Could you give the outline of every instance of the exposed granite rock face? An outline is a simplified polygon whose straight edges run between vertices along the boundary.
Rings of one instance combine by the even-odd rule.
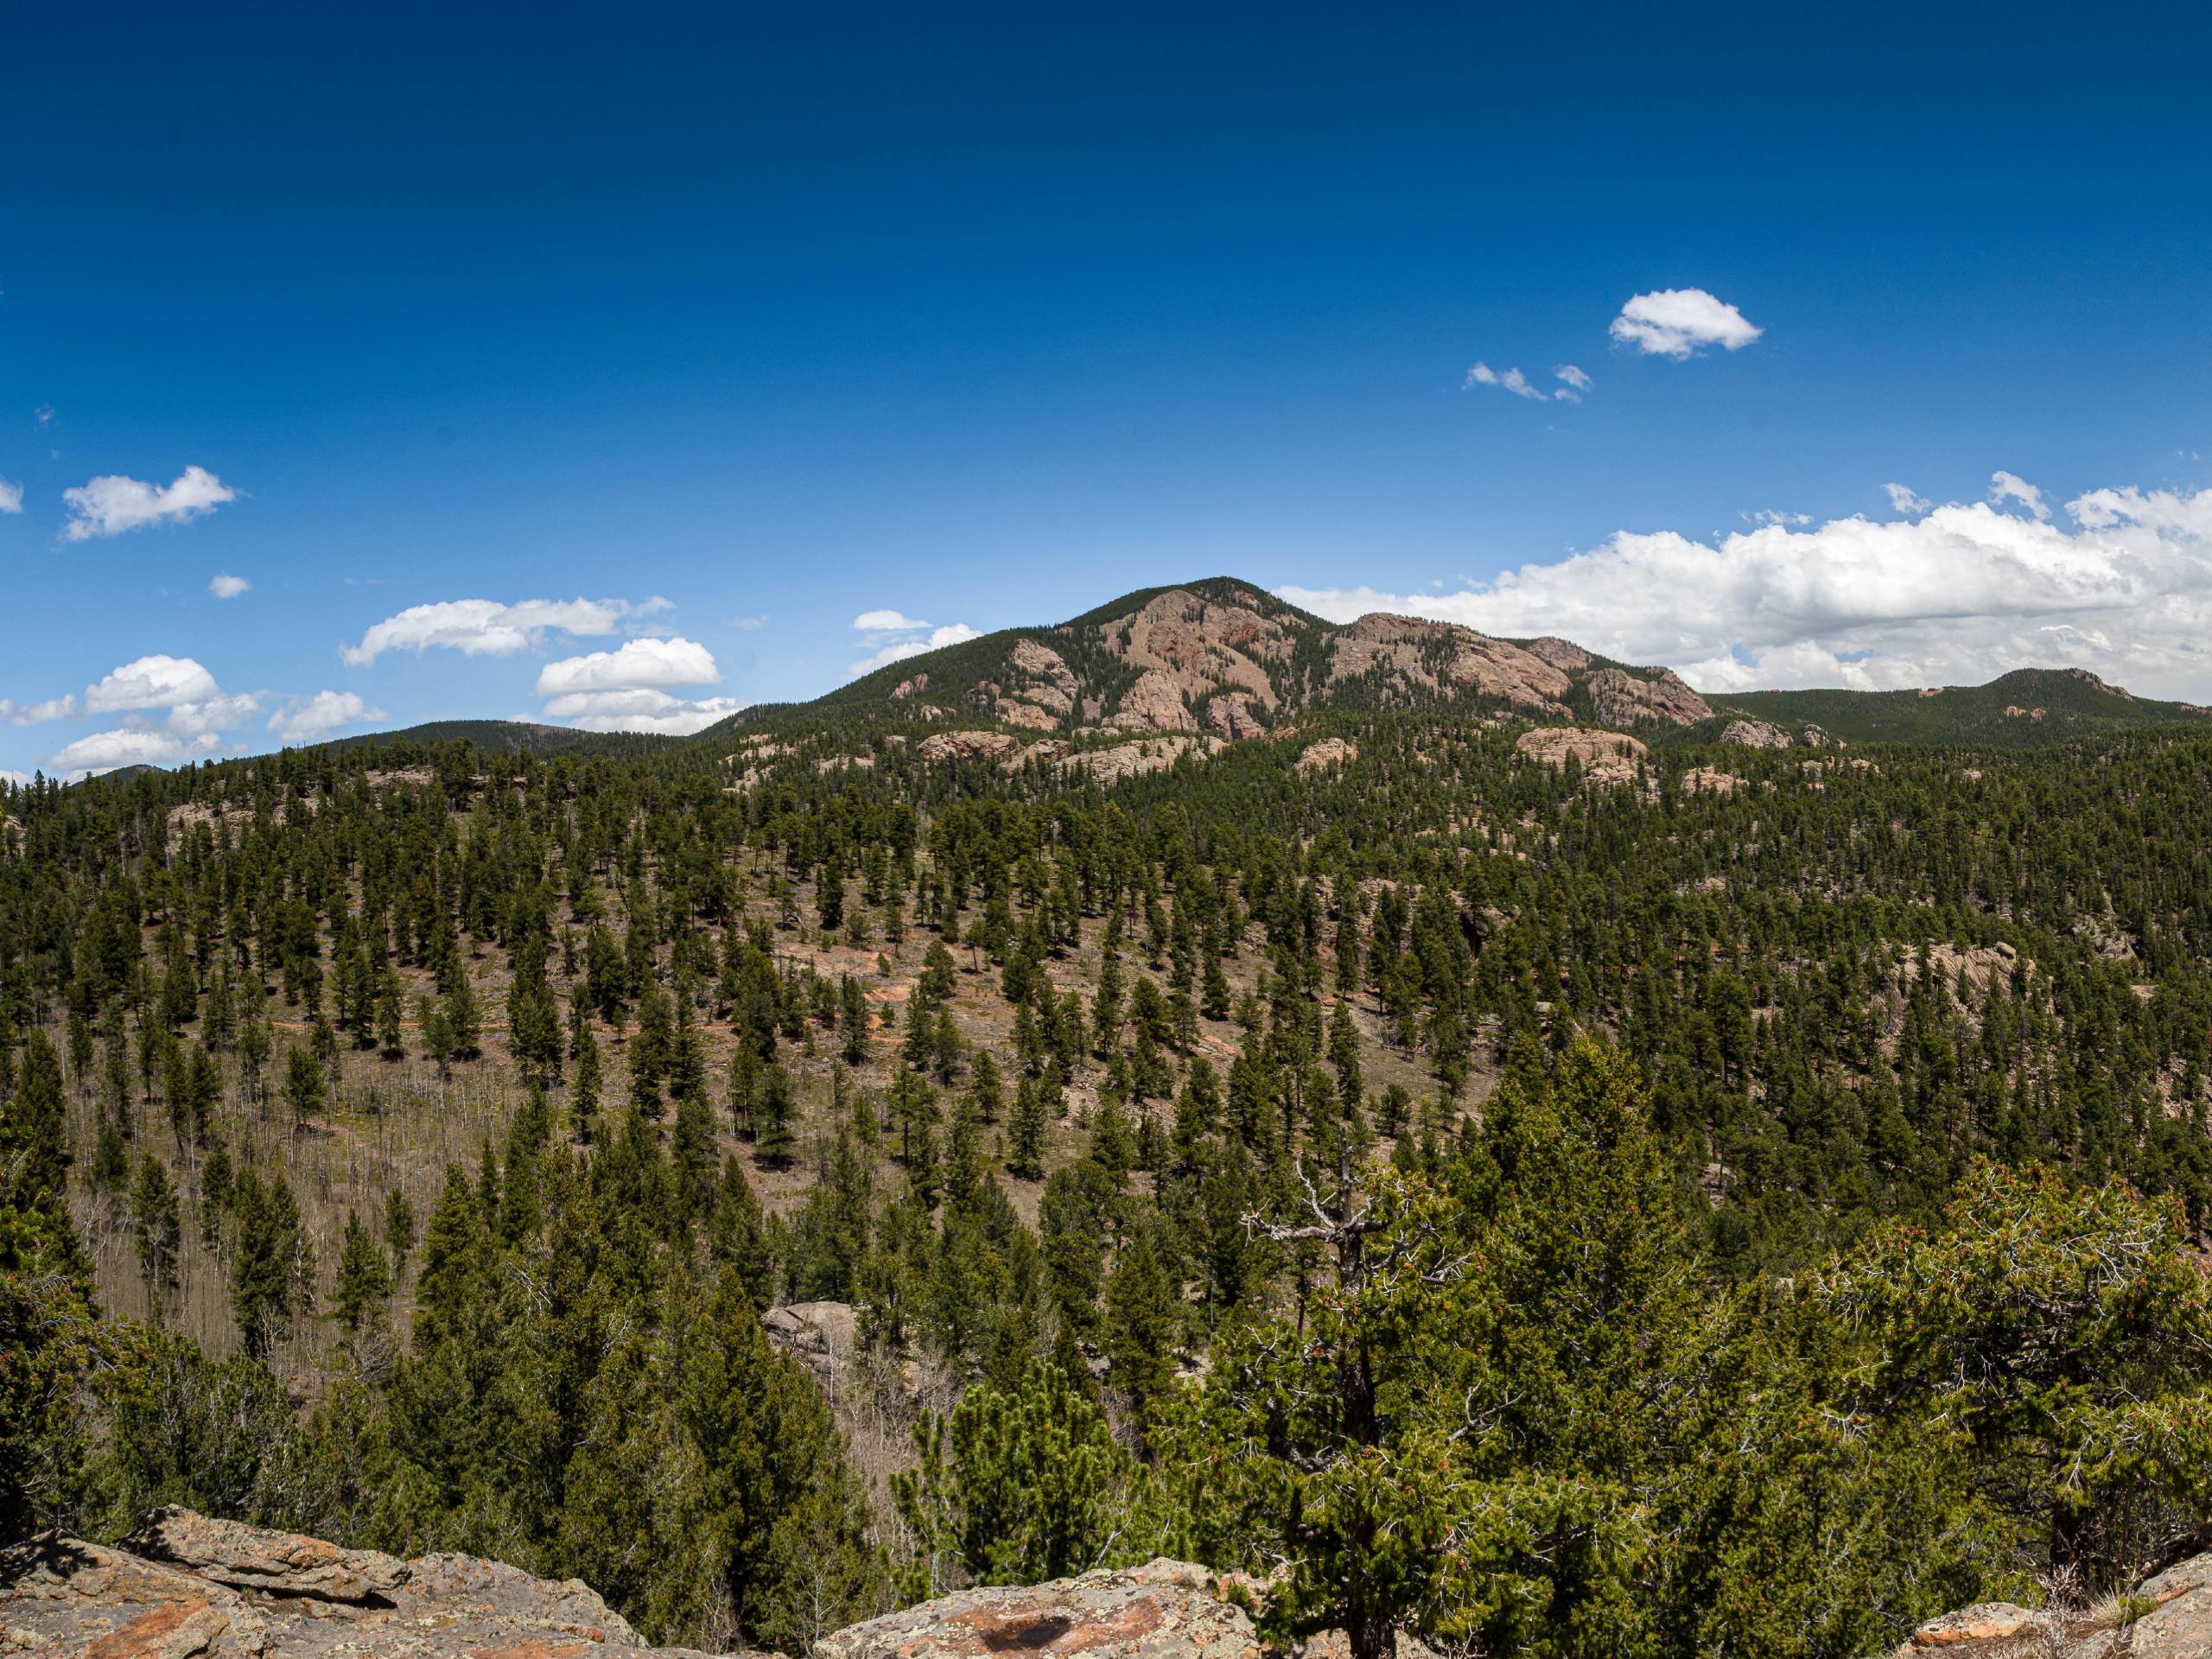
[[[961,759],[996,759],[1015,747],[1017,740],[1008,733],[984,731],[956,731],[931,734],[916,746],[915,753],[926,762]]]
[[[1254,698],[1249,692],[1236,691],[1212,697],[1206,704],[1205,721],[1208,728],[1226,740],[1236,741],[1259,736],[1267,729],[1264,722],[1254,713]]]
[[[1302,772],[1340,765],[1357,758],[1358,752],[1356,743],[1342,738],[1331,737],[1319,740],[1307,746],[1300,753],[1295,767]]]
[[[1632,725],[1643,723],[1687,725],[1711,717],[1713,710],[1670,670],[1661,670],[1646,679],[1637,679],[1620,669],[1607,668],[1592,675],[1587,682],[1597,717],[1611,725]]]
[[[1554,636],[1544,636],[1531,641],[1527,648],[1530,653],[1558,669],[1568,671],[1578,671],[1588,667],[1592,659],[1586,650],[1571,641]]]
[[[1164,1560],[1127,1571],[1103,1571],[1027,1588],[980,1588],[960,1592],[839,1631],[816,1643],[813,1659],[1002,1659],[1006,1656],[1049,1656],[1051,1659],[1260,1659],[1261,1647],[1248,1615],[1215,1593],[1215,1580],[1201,1567]]]
[[[1516,741],[1517,753],[1546,765],[1563,769],[1570,756],[1580,763],[1588,781],[1609,785],[1633,782],[1639,762],[1647,758],[1649,750],[1640,741],[1620,733],[1572,728],[1540,728],[1524,733]]]
[[[1087,772],[1101,785],[1109,785],[1125,778],[1172,767],[1185,753],[1204,759],[1219,752],[1224,746],[1223,741],[1214,737],[1177,734],[1131,742],[1070,755],[1061,763],[1070,771]]]
[[[1792,746],[1793,741],[1788,733],[1767,721],[1747,718],[1735,720],[1724,728],[1718,741],[1723,744],[1757,748],[1785,748]]]
[[[1561,699],[1573,684],[1567,673],[1532,652],[1455,625],[1413,618],[1370,613],[1338,632],[1329,672],[1331,683],[1364,675],[1378,675],[1431,690],[1468,690],[1545,713],[1565,713]]]
[[[108,1548],[50,1534],[0,1553],[0,1650],[70,1659],[327,1659],[374,1655],[382,1659],[673,1659],[685,1650],[652,1649],[587,1586],[538,1580],[509,1565],[449,1554],[410,1561],[169,1510],[157,1512],[122,1548]]]
[[[1122,698],[1115,713],[1104,723],[1109,728],[1120,731],[1166,733],[1196,731],[1198,721],[1185,700],[1179,676],[1161,667],[1147,670]]]
[[[1744,786],[1745,780],[1732,774],[1710,767],[1696,767],[1685,772],[1681,779],[1681,789],[1688,794],[1711,793],[1728,795]]]

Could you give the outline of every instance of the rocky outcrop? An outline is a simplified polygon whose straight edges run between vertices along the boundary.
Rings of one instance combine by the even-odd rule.
[[[834,1399],[857,1344],[857,1313],[851,1305],[833,1300],[775,1306],[762,1315],[762,1324],[771,1344],[799,1361]]]
[[[1062,763],[1069,771],[1087,772],[1101,785],[1109,785],[1128,777],[1171,767],[1186,753],[1203,759],[1219,752],[1224,746],[1222,740],[1209,736],[1170,735],[1071,754]]]
[[[340,1659],[340,1656],[389,1656],[392,1659],[456,1659],[496,1655],[505,1659],[673,1659],[683,1650],[652,1649],[586,1585],[540,1580],[500,1562],[440,1554],[406,1561],[373,1552],[345,1550],[319,1540],[163,1510],[119,1548],[108,1548],[50,1533],[0,1554],[0,1646],[9,1652],[92,1659]]]
[[[1109,729],[1128,732],[1185,732],[1197,730],[1198,721],[1185,702],[1178,676],[1164,669],[1147,669],[1123,696],[1115,713],[1103,722]]]
[[[1567,673],[1529,651],[1455,625],[1408,617],[1370,613],[1338,632],[1327,677],[1332,684],[1363,676],[1375,676],[1430,691],[1458,691],[1500,699],[1522,708],[1546,713],[1565,713],[1562,699],[1573,684]]]
[[[1649,750],[1640,741],[1620,733],[1572,728],[1538,728],[1522,734],[1515,744],[1518,753],[1545,765],[1563,769],[1570,758],[1580,763],[1587,781],[1607,785],[1633,782],[1640,762],[1648,757]]]
[[[1342,765],[1357,758],[1358,752],[1356,743],[1342,738],[1331,737],[1319,740],[1307,746],[1301,753],[1296,763],[1297,771],[1309,772]]]
[[[1713,768],[1702,766],[1691,769],[1683,774],[1680,784],[1685,794],[1707,793],[1729,795],[1745,785],[1745,780],[1732,774]]]
[[[1794,741],[1789,734],[1771,723],[1757,719],[1745,718],[1732,721],[1720,734],[1719,740],[1721,744],[1757,748],[1784,748],[1792,747]]]
[[[2114,1599],[2091,1611],[2060,1606],[2031,1610],[2006,1602],[1983,1603],[1926,1621],[1897,1651],[1898,1659],[2021,1659],[2046,1654],[2079,1659],[2201,1659],[2212,1652],[2212,1554],[2191,1558],[2151,1578],[2129,1596]]]
[[[928,687],[930,677],[928,672],[923,672],[900,682],[889,694],[892,698],[897,700],[907,700],[918,695]]]
[[[1587,669],[1592,659],[1588,652],[1574,643],[1554,636],[1544,636],[1530,641],[1527,648],[1529,653],[1560,670],[1572,672]]]
[[[1708,704],[1670,671],[1663,670],[1641,680],[1619,669],[1607,668],[1591,676],[1587,682],[1597,718],[1611,725],[1656,723],[1682,726],[1711,717],[1713,712]]]
[[[1008,733],[969,730],[934,733],[922,739],[914,752],[924,761],[938,761],[963,759],[998,759],[1016,747],[1017,740]]]
[[[1048,1656],[1055,1659],[1260,1659],[1261,1647],[1249,1617],[1217,1593],[1216,1581],[1204,1568],[1162,1559],[1137,1568],[1095,1572],[1028,1588],[980,1588],[963,1592],[838,1631],[815,1644],[814,1659],[1003,1659],[1004,1656]]]
[[[1205,723],[1209,728],[1228,741],[1237,741],[1262,735],[1268,728],[1254,711],[1254,698],[1249,692],[1237,691],[1215,696],[1206,703]]]

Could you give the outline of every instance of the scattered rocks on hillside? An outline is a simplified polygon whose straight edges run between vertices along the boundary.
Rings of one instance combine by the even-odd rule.
[[[1793,740],[1789,734],[1771,723],[1758,719],[1741,718],[1732,721],[1720,734],[1719,741],[1721,744],[1757,748],[1784,748],[1792,747]]]
[[[1611,785],[1633,782],[1639,765],[1649,753],[1642,741],[1621,733],[1571,728],[1537,728],[1524,733],[1516,741],[1517,753],[1546,765],[1563,769],[1570,757],[1579,763],[1589,782]]]
[[[374,1655],[382,1659],[449,1659],[498,1654],[507,1659],[674,1659],[679,1650],[652,1649],[586,1585],[543,1580],[502,1563],[450,1554],[409,1560],[172,1510],[159,1510],[123,1547],[110,1548],[49,1533],[0,1553],[0,1645],[8,1651],[82,1659],[327,1659]]]
[[[1683,792],[1689,794],[1707,793],[1727,795],[1744,786],[1745,779],[1714,768],[1700,766],[1685,772],[1681,781]]]
[[[1319,740],[1307,746],[1301,753],[1296,763],[1296,769],[1301,772],[1309,772],[1341,765],[1357,758],[1358,751],[1356,742],[1339,737],[1331,737]]]
[[[930,675],[925,671],[900,682],[889,695],[893,700],[906,700],[914,697],[929,687]]]
[[[1611,725],[1648,723],[1685,725],[1712,717],[1713,709],[1672,671],[1665,669],[1641,680],[1618,668],[1607,668],[1592,675],[1587,682],[1597,718]]]
[[[1250,1619],[1242,1609],[1219,1598],[1213,1577],[1199,1567],[1160,1559],[1137,1569],[1101,1571],[1030,1587],[988,1587],[963,1592],[838,1631],[816,1643],[813,1659],[995,1659],[1008,1655],[1091,1659],[1259,1659],[1262,1649]]]
[[[998,759],[1016,747],[1018,740],[1007,733],[979,730],[966,730],[933,733],[919,741],[914,753],[925,762],[963,759]]]
[[[2004,711],[2005,717],[2011,719],[2026,719],[2032,723],[2040,723],[2046,716],[2046,709],[2040,707],[2030,709],[2017,705],[2007,705]]]

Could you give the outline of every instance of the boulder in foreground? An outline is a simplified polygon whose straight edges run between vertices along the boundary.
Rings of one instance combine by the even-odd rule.
[[[837,1631],[815,1644],[815,1659],[1026,1659],[1029,1656],[1082,1659],[1260,1659],[1261,1647],[1253,1625],[1243,1609],[1218,1598],[1211,1574],[1187,1563],[1160,1560],[1135,1569],[1101,1571],[1030,1587],[987,1587],[965,1591]]]

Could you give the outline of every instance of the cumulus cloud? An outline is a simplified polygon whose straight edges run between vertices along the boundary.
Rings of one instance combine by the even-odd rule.
[[[632,639],[613,652],[598,652],[547,664],[537,677],[536,691],[542,698],[582,691],[690,686],[715,683],[721,675],[712,654],[702,645],[680,636]]]
[[[115,669],[86,691],[86,709],[92,714],[168,708],[206,702],[221,695],[213,676],[195,659],[156,654],[143,657]]]
[[[965,624],[936,625],[904,617],[895,611],[871,611],[855,620],[855,628],[867,636],[863,644],[875,645],[875,651],[848,665],[849,677],[856,677],[882,667],[938,649],[981,637],[979,632]]]
[[[236,500],[238,493],[206,468],[193,464],[168,486],[161,486],[121,475],[96,476],[83,486],[64,490],[63,499],[72,513],[63,530],[64,539],[73,542],[114,536],[149,525],[182,523],[213,512],[217,505]]]
[[[612,599],[589,601],[580,598],[572,601],[531,600],[511,604],[477,598],[416,605],[371,626],[357,645],[340,647],[340,658],[351,666],[365,666],[390,650],[422,652],[433,647],[455,649],[467,655],[510,655],[527,649],[555,632],[582,637],[613,635],[624,621],[668,608],[668,601],[657,598],[639,603]]]
[[[348,725],[387,718],[381,709],[368,705],[357,693],[324,690],[309,697],[293,700],[270,717],[267,727],[288,744],[310,743]]]
[[[671,695],[669,689],[707,685],[719,682],[721,672],[709,650],[698,643],[677,635],[632,639],[616,650],[596,652],[547,664],[537,677],[535,691],[546,701],[543,717],[589,731],[658,733],[681,736],[701,730],[747,706],[742,700],[728,696],[685,699]]]
[[[20,514],[23,510],[23,486],[0,478],[0,514]]]
[[[64,696],[42,700],[26,705],[19,705],[9,698],[0,698],[0,719],[17,727],[28,727],[74,716],[77,711],[77,702],[73,695]]]
[[[19,787],[27,787],[34,781],[29,774],[7,768],[0,768],[0,783],[10,784]]]
[[[185,736],[163,731],[125,728],[92,734],[72,742],[51,756],[47,764],[54,773],[71,781],[131,765],[172,766],[216,753],[220,748],[220,735],[212,733]]]
[[[639,687],[631,689],[570,692],[553,698],[545,705],[545,716],[585,730],[599,732],[640,732],[688,736],[747,707],[744,700],[728,696],[685,701],[658,689]]]
[[[245,725],[261,712],[261,698],[251,693],[224,694],[211,673],[194,659],[155,653],[123,664],[86,689],[82,706],[86,714],[119,715],[116,728],[74,741],[49,758],[48,766],[58,774],[72,779],[130,764],[170,765],[222,750],[225,733]],[[27,710],[50,720],[74,714],[73,700],[63,697]]]
[[[1874,690],[1977,682],[2027,665],[2082,665],[2143,694],[2212,702],[2212,489],[2190,494],[2129,488],[2092,490],[2065,505],[2069,524],[1999,511],[1988,502],[1936,506],[1916,519],[1877,522],[1856,516],[1802,527],[1777,523],[1704,541],[1670,532],[1618,532],[1594,548],[1446,594],[1392,594],[1365,588],[1279,589],[1282,597],[1336,620],[1376,609],[1439,618],[1514,638],[1553,632],[1623,660],[1668,664],[1707,691],[1823,684]]]
[[[1611,339],[1643,354],[1684,359],[1713,345],[1732,353],[1755,341],[1764,332],[1745,318],[1736,306],[1725,302],[1702,289],[1662,289],[1631,296],[1609,327]]]
[[[208,591],[215,599],[226,601],[236,598],[251,590],[251,583],[245,578],[223,572],[213,577],[208,585]]]
[[[1934,504],[1904,484],[1891,482],[1882,486],[1887,496],[1892,511],[1901,515],[1916,516],[1929,510]]]
[[[2000,470],[1992,474],[1990,500],[1999,503],[2008,500],[2018,501],[2039,521],[2050,521],[2052,511],[2044,500],[2039,488],[2011,472]]]

